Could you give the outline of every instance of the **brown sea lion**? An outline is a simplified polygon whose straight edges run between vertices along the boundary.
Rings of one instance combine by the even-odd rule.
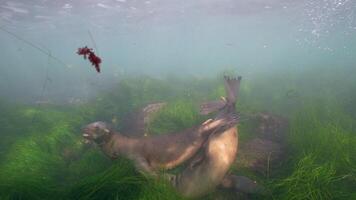
[[[209,135],[217,131],[222,131],[236,124],[238,119],[237,114],[232,114],[223,118],[217,118],[214,120],[208,120],[201,125],[194,128],[189,129],[182,132],[149,137],[131,138],[118,133],[113,130],[104,122],[95,122],[88,125],[83,129],[83,136],[86,140],[95,142],[106,155],[114,159],[121,155],[133,160],[138,170],[155,174],[154,172],[160,169],[171,169],[182,163],[192,157],[200,148]]]
[[[223,180],[230,167],[235,160],[238,144],[238,131],[236,126],[232,126],[224,131],[220,131],[210,135],[209,138],[200,152],[194,156],[187,167],[181,173],[177,175],[173,181],[176,188],[184,195],[188,197],[194,197],[201,196],[215,189]],[[226,97],[218,101],[206,103],[201,106],[201,114],[207,114],[216,110],[217,108],[219,111],[217,117],[220,118],[234,114],[236,101],[241,78],[234,79],[234,78],[225,77],[225,83]]]

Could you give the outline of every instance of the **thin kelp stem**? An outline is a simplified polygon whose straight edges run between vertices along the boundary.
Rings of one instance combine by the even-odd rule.
[[[97,47],[96,43],[92,34],[91,33],[89,29],[88,32],[90,38],[92,42],[97,55],[99,55],[99,51]]]
[[[44,96],[44,93],[47,87],[48,82],[50,81],[49,74],[49,67],[51,63],[50,64],[51,58],[51,52],[49,52],[48,60],[46,68],[46,72],[45,79],[43,84],[42,89],[40,96],[40,101],[42,101]]]
[[[0,26],[0,30],[1,30],[7,33],[17,39],[21,41],[35,49],[36,49],[46,55],[63,65],[67,67],[67,64],[65,63],[61,60],[55,56],[53,56],[50,52],[43,48],[42,48],[35,44],[21,37],[14,33],[9,31],[2,26]]]
[[[49,81],[51,80],[49,76],[49,68],[51,64],[51,53],[49,50],[48,62],[47,60],[46,71],[45,78],[44,82],[42,86],[42,89],[40,95],[40,99],[39,97],[40,102],[37,104],[37,108],[39,109],[41,105],[41,103],[43,100],[44,94],[45,92]],[[34,122],[36,115],[34,115],[32,119],[32,123]]]

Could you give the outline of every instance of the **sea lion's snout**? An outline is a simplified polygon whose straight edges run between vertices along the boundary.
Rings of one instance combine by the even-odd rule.
[[[87,144],[91,143],[92,142],[94,138],[93,136],[93,132],[95,131],[92,125],[93,124],[91,124],[84,126],[82,129],[82,135],[84,139],[84,143]]]
[[[82,135],[84,139],[84,143],[89,144],[92,140],[93,139],[90,133],[91,132],[89,128],[85,127],[82,129],[82,133],[83,133]]]

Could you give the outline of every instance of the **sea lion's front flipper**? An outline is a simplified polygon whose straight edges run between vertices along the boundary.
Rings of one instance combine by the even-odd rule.
[[[147,174],[155,176],[157,175],[151,168],[148,163],[146,159],[140,156],[136,156],[135,158],[134,156],[134,164],[136,169],[140,172],[144,174],[146,173]]]
[[[229,128],[236,125],[238,122],[240,118],[239,114],[234,112],[233,113],[229,113],[224,115],[223,117],[221,116],[215,118],[214,120],[210,119],[209,119],[202,124],[197,130],[198,134],[199,135],[203,134],[204,135],[209,135],[213,134],[217,132],[220,132]]]
[[[191,170],[202,163],[206,157],[203,152],[201,152],[195,155],[193,160],[189,163],[189,167]],[[204,146],[206,146],[205,144]],[[203,146],[202,148],[204,148]]]

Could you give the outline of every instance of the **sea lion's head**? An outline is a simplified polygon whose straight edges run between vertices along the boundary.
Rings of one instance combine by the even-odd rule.
[[[94,122],[87,125],[83,127],[82,132],[83,130],[83,136],[85,140],[85,143],[95,142],[95,143],[100,145],[101,144],[109,137],[107,136],[111,135],[111,129],[110,125],[104,122],[100,121],[96,122]]]

